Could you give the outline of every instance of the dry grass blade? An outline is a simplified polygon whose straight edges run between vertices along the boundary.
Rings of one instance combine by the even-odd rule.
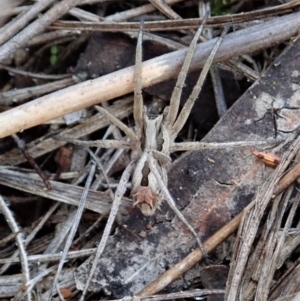
[[[30,255],[27,257],[29,263],[39,262],[42,263],[48,262],[59,261],[61,257],[61,253],[55,253],[53,254],[46,254]],[[96,252],[96,248],[91,248],[93,249],[87,249],[75,251],[69,251],[65,259],[67,260],[76,259],[82,257],[90,256]],[[7,258],[5,259],[0,259],[0,264],[5,264],[9,265],[15,263],[19,263],[21,259],[17,258]]]
[[[48,219],[58,207],[59,203],[57,203],[51,207],[39,223],[27,237],[24,243],[25,246],[29,246],[27,245],[34,239],[36,235],[41,229]],[[3,263],[3,265],[0,270],[0,274],[2,274],[9,268],[11,263],[15,261],[19,254],[19,252],[17,249],[9,259],[5,259]],[[17,261],[19,262],[19,258]],[[28,262],[30,261],[28,258]]]
[[[80,197],[83,192],[83,188],[78,186],[54,181],[50,181],[53,189],[50,191],[45,190],[43,183],[37,176],[36,174],[28,174],[11,170],[7,168],[0,168],[0,184],[26,192],[37,195],[60,202],[72,205],[78,206]],[[94,191],[90,191],[88,197],[86,204],[86,208],[98,213],[106,215],[108,214],[111,207],[111,200],[108,194],[104,192]],[[128,214],[128,210],[132,204],[132,201],[127,198],[123,198],[122,204],[120,208],[120,219],[124,213],[124,215]]]
[[[88,291],[89,286],[92,279],[94,275],[99,260],[106,245],[108,237],[111,231],[112,226],[117,215],[122,198],[126,190],[126,186],[130,176],[136,162],[131,162],[127,167],[123,173],[116,191],[115,196],[111,210],[105,227],[101,240],[97,248],[96,254],[83,292],[80,298],[80,301],[85,300],[85,296]]]
[[[22,272],[23,284],[25,288],[27,284],[30,280],[30,273],[27,256],[26,252],[22,233],[20,233],[19,228],[14,218],[12,213],[9,209],[1,195],[0,198],[0,210],[5,217],[13,233],[16,233],[16,242],[19,249],[21,260]],[[30,301],[32,300],[31,292],[29,292],[27,296],[27,300]]]
[[[170,19],[181,19],[181,17],[164,2],[166,1],[158,0],[150,0],[150,1],[152,4],[154,6]]]
[[[159,294],[152,296],[140,296],[126,297],[121,299],[111,300],[109,301],[153,301],[168,300],[186,298],[200,298],[205,296],[206,297],[212,295],[222,295],[224,294],[224,290],[219,289],[214,289],[210,290],[206,289],[194,289],[196,290],[192,290],[174,293],[164,294]]]
[[[36,97],[62,89],[71,85],[75,83],[73,79],[62,79],[62,80],[33,87],[29,87],[21,89],[12,90],[7,92],[4,92],[0,94],[0,104],[4,106],[8,106],[22,102],[36,96]]]
[[[64,247],[63,253],[62,253],[58,267],[52,284],[52,288],[50,290],[48,300],[51,300],[53,291],[58,285],[58,280],[66,258],[74,238],[76,232],[83,213],[85,206],[86,201],[90,186],[96,170],[96,165],[92,163],[91,167],[81,198],[79,204],[76,214],[73,220],[73,224]],[[57,292],[59,293],[59,289]]]
[[[297,7],[300,5],[299,0],[295,0],[284,4],[273,7],[263,9],[249,12],[242,12],[244,13],[212,17],[208,19],[207,25],[211,27],[224,27],[227,23],[231,23],[237,25],[241,23],[250,22],[262,18],[266,18],[287,13],[292,9]],[[106,18],[107,22],[98,23],[98,18],[93,18],[93,22],[60,21],[55,22],[52,26],[53,29],[59,29],[101,31],[139,31],[139,22],[120,22],[116,23],[116,21],[123,21],[123,18],[118,16],[113,16]],[[203,19],[179,19],[173,14],[174,20],[168,20],[147,22],[144,29],[147,31],[154,31],[175,30],[197,28],[203,21]]]

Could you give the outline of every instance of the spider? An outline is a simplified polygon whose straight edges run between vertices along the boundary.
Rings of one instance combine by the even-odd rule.
[[[131,149],[135,151],[136,155],[124,171],[116,190],[112,206],[103,235],[97,250],[87,282],[80,300],[84,300],[90,282],[96,269],[98,261],[103,251],[122,198],[126,190],[126,186],[132,173],[132,188],[133,206],[139,207],[142,213],[148,216],[153,214],[165,199],[178,217],[188,228],[195,237],[204,255],[206,255],[202,242],[193,228],[178,208],[167,188],[167,169],[171,162],[170,154],[175,151],[192,150],[197,150],[210,147],[219,148],[221,143],[212,144],[196,142],[175,143],[175,139],[184,125],[201,90],[204,81],[224,36],[228,32],[228,27],[222,32],[204,66],[197,82],[190,96],[179,113],[179,107],[182,90],[197,43],[204,26],[205,20],[198,29],[189,47],[170,100],[170,105],[164,109],[163,113],[153,118],[149,116],[143,102],[142,91],[142,30],[140,30],[137,41],[135,65],[134,96],[133,116],[135,123],[135,129],[130,128],[103,108],[96,105],[96,109],[127,135],[130,141],[120,140],[110,140],[88,141],[60,138],[66,141],[79,145],[90,147]],[[235,143],[224,144],[220,147],[249,145],[249,143]]]

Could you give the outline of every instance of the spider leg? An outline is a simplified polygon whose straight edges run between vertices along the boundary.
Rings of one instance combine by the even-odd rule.
[[[141,23],[141,26],[140,31],[138,37],[136,51],[135,63],[134,76],[134,100],[133,113],[136,126],[137,137],[140,141],[142,135],[143,127],[143,112],[144,108],[142,92],[142,50],[143,28],[143,23]]]
[[[220,143],[216,142],[191,142],[173,143],[170,147],[170,153],[180,151],[191,151],[196,150],[213,149],[234,148],[254,146],[265,146],[276,145],[281,142],[279,140],[271,139],[272,140],[252,141],[247,141],[225,142]]]
[[[186,78],[195,49],[197,45],[198,40],[202,32],[207,19],[207,14],[203,19],[201,26],[198,29],[187,51],[181,70],[179,74],[174,88],[171,96],[169,110],[166,119],[166,125],[169,129],[170,128],[172,127],[176,119],[178,112],[182,91]]]
[[[190,231],[194,236],[205,258],[207,254],[201,241],[194,229],[186,219],[181,212],[177,207],[175,202],[172,197],[169,191],[160,174],[156,165],[156,162],[152,156],[151,152],[148,156],[148,161],[149,167],[151,171],[155,177],[160,188],[164,195],[166,200],[170,206],[177,216]]]
[[[96,109],[103,114],[104,114],[107,119],[108,119],[115,125],[125,133],[130,139],[133,143],[135,143],[139,142],[139,140],[137,136],[131,128],[130,128],[117,118],[113,115],[103,108],[98,106],[95,106]]]
[[[184,125],[188,117],[189,116],[193,106],[202,88],[204,81],[211,66],[215,55],[216,54],[223,39],[223,38],[229,29],[229,27],[225,27],[221,35],[217,41],[204,66],[202,70],[198,80],[191,94],[188,99],[185,103],[175,123],[172,128],[172,137],[175,138]]]
[[[107,242],[113,224],[118,211],[119,206],[122,198],[126,190],[126,187],[133,169],[135,165],[134,159],[126,168],[123,173],[116,191],[115,194],[111,210],[99,245],[98,245],[94,260],[87,280],[82,294],[79,301],[85,301],[85,296],[88,290],[91,281],[94,275],[99,260],[103,252]]]

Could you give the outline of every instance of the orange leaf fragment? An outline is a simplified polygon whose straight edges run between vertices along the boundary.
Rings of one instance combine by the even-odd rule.
[[[281,161],[281,158],[276,155],[272,153],[267,153],[255,151],[252,151],[253,155],[254,155],[261,161],[266,165],[273,168],[276,168]]]
[[[63,297],[67,299],[71,297],[72,295],[72,291],[70,289],[66,288],[60,288],[60,291]]]

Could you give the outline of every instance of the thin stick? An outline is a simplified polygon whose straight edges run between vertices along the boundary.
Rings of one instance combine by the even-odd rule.
[[[225,291],[221,289],[193,289],[195,290],[182,291],[173,293],[165,294],[160,294],[152,296],[140,296],[142,297],[135,296],[126,298],[111,300],[109,301],[154,301],[169,300],[176,299],[193,298],[197,300],[197,296],[198,297],[200,301],[200,297],[205,296],[218,294],[216,295],[222,295],[226,292]]]
[[[149,0],[152,4],[155,7],[163,14],[167,16],[170,19],[181,19],[181,17],[164,2],[166,1],[160,0]]]
[[[26,285],[30,280],[30,275],[29,268],[26,251],[25,250],[23,235],[20,231],[20,230],[15,220],[11,211],[10,211],[1,195],[0,196],[0,209],[13,233],[16,233],[16,242],[19,249],[21,261],[22,271],[23,284],[26,286]],[[27,296],[28,300],[29,301],[31,301],[31,294],[30,292]]]
[[[66,78],[68,79],[64,79],[53,82],[32,87],[27,87],[18,89],[14,89],[4,92],[0,93],[0,105],[7,106],[11,106],[19,103],[32,98],[47,94],[48,93],[62,89],[72,85],[76,82],[71,78]]]
[[[33,263],[39,262],[39,263],[60,261],[61,257],[61,253],[59,252],[60,253],[45,254],[31,255],[27,256],[28,260],[28,262]],[[91,255],[95,253],[96,252],[96,248],[91,248],[89,249],[85,249],[76,251],[72,251],[68,252],[68,254],[66,258],[66,260],[75,259],[82,257],[86,257]],[[18,258],[14,258],[10,257],[12,258],[3,258],[5,259],[0,258],[0,264],[9,264],[20,263],[20,259]]]
[[[151,4],[145,4],[128,10],[111,15],[106,17],[105,20],[109,21],[120,22],[118,21],[123,21],[139,16],[144,15],[151,12],[155,11],[157,9]],[[184,0],[164,0],[164,3],[168,5],[174,4],[178,2],[182,2]]]
[[[48,190],[51,190],[52,188],[51,184],[47,177],[44,173],[40,167],[35,161],[29,154],[26,150],[25,147],[25,142],[19,138],[17,134],[13,134],[12,137],[16,143],[18,147],[25,157],[29,163],[34,169],[43,181],[45,185]]]

